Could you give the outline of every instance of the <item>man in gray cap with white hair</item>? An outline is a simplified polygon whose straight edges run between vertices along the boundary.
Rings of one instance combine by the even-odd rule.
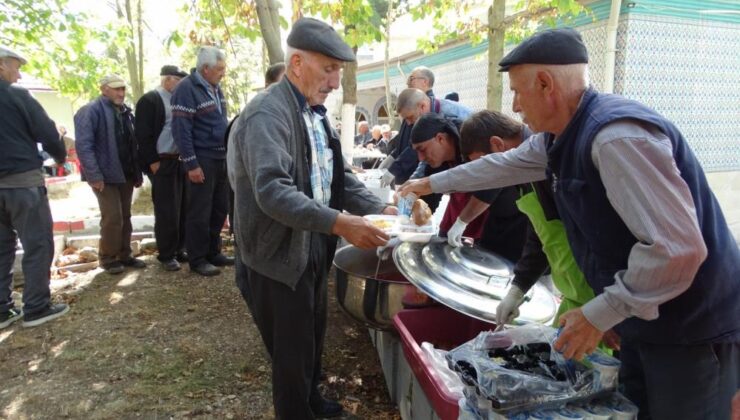
[[[126,83],[119,75],[109,75],[102,78],[100,82],[101,96],[79,109],[74,117],[76,140],[75,144],[81,167],[81,179],[88,182],[97,198],[101,216],[100,224],[99,263],[110,274],[121,274],[127,267],[136,268],[145,268],[145,263],[141,260],[133,257],[130,243],[132,234],[131,209],[133,190],[141,186],[143,180],[137,157],[137,146],[134,136],[134,119],[131,108],[125,104]]]
[[[499,62],[500,70],[509,73],[510,86],[514,94],[513,108],[537,134],[516,149],[487,155],[476,161],[403,186],[401,194],[474,190],[542,180],[549,183],[575,259],[596,296],[581,307],[563,313],[558,321],[563,329],[553,346],[567,358],[579,359],[592,351],[611,327],[621,336],[620,381],[626,396],[639,406],[641,418],[666,419],[730,419],[730,402],[740,383],[740,252],[697,158],[677,127],[651,108],[620,96],[598,93],[588,84],[587,49],[577,31],[564,28],[542,31],[524,41]]]
[[[23,316],[25,326],[39,325],[62,315],[70,309],[66,304],[52,304],[50,300],[49,271],[53,257],[53,243],[52,220],[43,175],[41,169],[42,161],[37,148],[38,141],[59,165],[66,159],[66,150],[55,125],[38,102],[24,89],[13,85],[20,77],[19,68],[27,62],[21,55],[0,45],[0,142],[3,146],[3,152],[0,156],[0,329],[6,328]],[[21,242],[24,251],[22,265],[25,282],[23,296],[23,311],[16,309],[12,294],[13,271],[17,238]]]
[[[282,81],[271,86],[252,100],[238,118],[229,138],[228,157],[229,177],[235,191],[235,230],[237,246],[236,282],[250,310],[272,360],[273,399],[276,417],[282,419],[308,419],[339,416],[342,411],[341,404],[324,399],[318,389],[327,313],[327,277],[339,236],[358,247],[371,248],[385,244],[388,236],[359,215],[374,213],[395,214],[396,208],[388,207],[371,193],[352,175],[342,157],[339,139],[326,118],[323,104],[330,92],[339,87],[341,69],[345,63],[356,60],[353,51],[329,25],[315,19],[303,18],[295,23],[287,40],[286,73]]]

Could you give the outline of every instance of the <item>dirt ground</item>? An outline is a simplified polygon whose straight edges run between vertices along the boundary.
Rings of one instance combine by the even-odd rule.
[[[186,269],[174,273],[163,271],[153,256],[143,257],[150,265],[144,270],[129,270],[122,275],[111,276],[98,269],[63,280],[65,286],[54,292],[54,300],[71,303],[71,312],[62,318],[39,327],[25,329],[19,323],[0,331],[0,371],[3,375],[0,390],[0,418],[21,419],[82,418],[86,419],[131,418],[163,419],[172,418],[259,419],[272,418],[270,368],[258,333],[233,280],[233,268],[227,268],[220,276],[209,278],[192,275]],[[330,281],[329,319],[324,364],[327,379],[322,385],[325,395],[342,401],[348,414],[345,418],[380,419],[399,419],[398,411],[389,400],[377,355],[370,341],[368,331],[342,313],[334,298],[333,281]]]

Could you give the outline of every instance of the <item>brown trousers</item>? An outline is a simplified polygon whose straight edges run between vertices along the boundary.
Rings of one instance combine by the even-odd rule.
[[[128,181],[124,184],[110,184],[106,183],[102,191],[93,190],[98,200],[101,215],[100,226],[99,257],[100,265],[104,267],[116,261],[126,260],[131,258],[132,249],[130,244],[132,231],[131,216],[131,209],[134,181]]]

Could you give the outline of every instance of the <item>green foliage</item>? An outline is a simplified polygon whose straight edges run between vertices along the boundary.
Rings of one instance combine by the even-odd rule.
[[[429,0],[413,5],[409,11],[415,21],[431,16],[434,32],[429,37],[419,39],[418,47],[428,53],[435,50],[444,43],[466,37],[474,44],[482,42],[486,37],[489,29],[486,16],[470,17],[470,11],[493,1],[483,2],[479,0]],[[515,13],[503,22],[507,41],[516,42],[530,35],[543,25],[553,27],[559,22],[567,22],[574,17],[587,11],[577,0],[521,0],[514,7]]]
[[[307,0],[303,3],[305,15],[319,15],[324,20],[344,28],[336,28],[350,46],[354,47],[382,41],[383,33],[380,27],[380,23],[385,16],[380,14],[375,7],[383,5],[378,1],[372,3],[368,0]],[[384,7],[387,9],[387,2]]]
[[[0,40],[26,55],[29,60],[23,71],[45,82],[63,94],[82,99],[95,97],[99,92],[98,81],[104,74],[114,72],[122,67],[103,53],[108,45],[118,40],[118,34],[111,28],[96,28],[90,24],[88,16],[83,13],[72,13],[67,10],[67,0],[4,0],[0,4]]]
[[[248,94],[252,92],[254,86],[261,86],[261,82],[252,84],[248,76],[256,69],[261,67],[260,43],[255,42],[261,38],[261,34],[254,1],[228,0],[213,1],[209,0],[196,0],[184,6],[179,12],[182,21],[179,30],[173,32],[165,41],[165,46],[169,49],[175,47],[184,49],[182,57],[184,63],[191,63],[194,68],[197,48],[203,45],[212,45],[221,48],[227,55],[227,73],[221,83],[227,102],[229,115],[236,115],[246,103]],[[281,25],[287,26],[287,22],[281,19]]]

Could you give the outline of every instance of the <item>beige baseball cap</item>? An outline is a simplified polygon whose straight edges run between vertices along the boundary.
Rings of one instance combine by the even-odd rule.
[[[117,75],[107,75],[100,80],[100,86],[107,86],[114,89],[124,87],[126,87],[126,83],[124,79]]]
[[[27,64],[27,60],[22,56],[13,50],[3,45],[0,45],[0,58],[13,58],[18,59],[22,66],[23,65]]]

